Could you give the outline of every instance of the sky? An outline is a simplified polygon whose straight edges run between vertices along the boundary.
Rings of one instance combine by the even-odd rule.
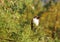
[[[51,0],[40,0],[45,3],[46,3],[50,1]],[[52,0],[56,2],[59,1],[60,1],[60,0]]]

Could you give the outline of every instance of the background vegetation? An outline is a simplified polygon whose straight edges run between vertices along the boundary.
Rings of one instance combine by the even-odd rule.
[[[41,0],[29,0],[31,1],[27,0],[0,0],[0,42],[60,42],[60,2],[56,2],[52,0],[51,0],[44,4]],[[31,19],[36,15],[40,16],[40,24],[37,29],[37,32],[34,32],[32,31],[30,26],[32,25],[30,23]],[[52,37],[52,33],[54,36],[54,38]],[[55,32],[55,34],[54,34],[51,32]],[[54,29],[56,30],[53,30]]]

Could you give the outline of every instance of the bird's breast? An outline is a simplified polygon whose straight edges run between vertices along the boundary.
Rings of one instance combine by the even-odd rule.
[[[39,19],[34,18],[33,21],[33,22],[37,27],[39,24]]]

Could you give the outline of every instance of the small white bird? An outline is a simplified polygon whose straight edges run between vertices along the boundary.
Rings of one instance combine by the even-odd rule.
[[[34,19],[33,17],[33,22],[37,27],[39,24],[39,20],[36,16]]]
[[[39,19],[40,17],[39,16],[35,16],[35,18],[34,16],[31,22],[31,28],[32,30],[36,27],[34,26],[37,26],[39,25]]]

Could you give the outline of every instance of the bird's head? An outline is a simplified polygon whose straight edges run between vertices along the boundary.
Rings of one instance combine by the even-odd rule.
[[[33,17],[39,19],[41,17],[37,16],[35,16]]]

